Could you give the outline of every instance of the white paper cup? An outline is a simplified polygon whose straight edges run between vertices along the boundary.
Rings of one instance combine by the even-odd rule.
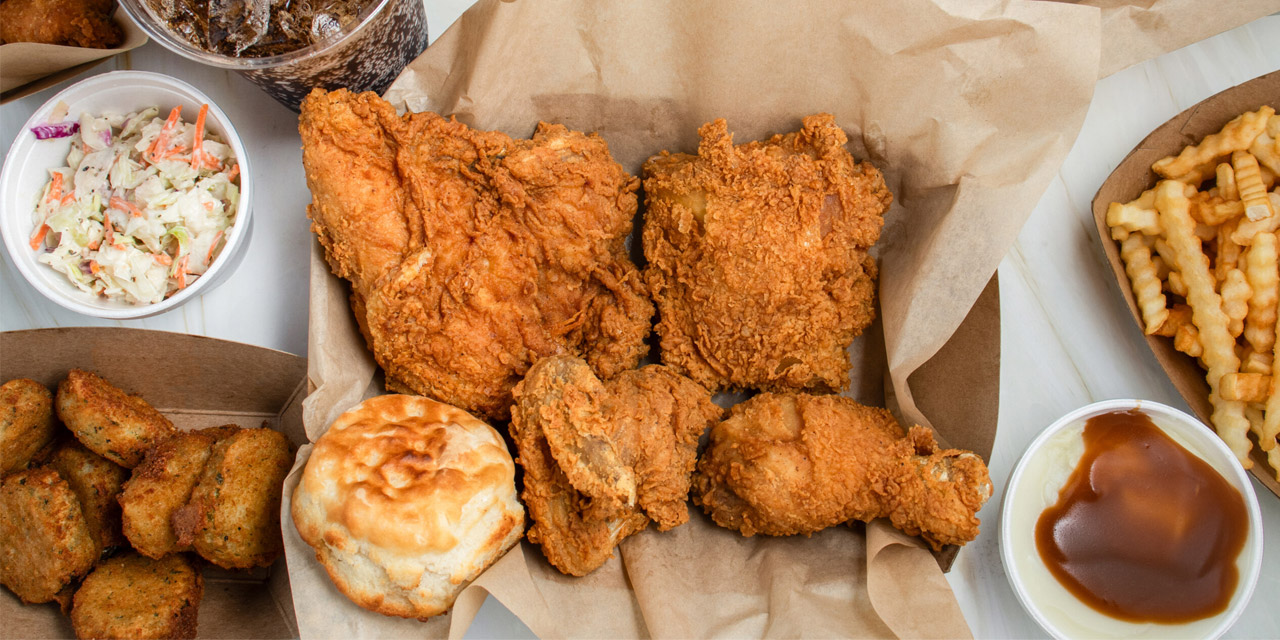
[[[1213,431],[1190,415],[1161,404],[1143,400],[1125,399],[1098,402],[1068,413],[1043,431],[1032,443],[1015,468],[1007,485],[1001,516],[1000,537],[1002,559],[1010,584],[1024,608],[1048,633],[1057,638],[1218,638],[1238,619],[1252,595],[1260,572],[1263,549],[1263,534],[1259,507],[1249,477],[1226,446]],[[1036,548],[1033,530],[1040,513],[1057,501],[1057,494],[1084,449],[1081,434],[1088,418],[1113,411],[1136,409],[1148,415],[1167,435],[1212,466],[1229,483],[1239,491],[1246,504],[1249,529],[1243,549],[1237,559],[1238,583],[1228,607],[1218,615],[1182,624],[1131,623],[1106,616],[1078,600],[1049,573]],[[1064,456],[1068,446],[1077,448]]]
[[[71,86],[56,95],[38,109],[23,127],[6,156],[3,171],[0,175],[0,231],[10,258],[28,283],[48,299],[65,308],[85,315],[109,319],[133,319],[153,316],[173,309],[215,287],[231,273],[242,259],[251,234],[252,173],[249,158],[237,133],[225,113],[204,94],[187,83],[161,74],[137,71],[117,71],[94,76]],[[37,140],[29,128],[45,122],[60,101],[69,105],[67,120],[77,119],[82,112],[98,115],[106,111],[125,113],[156,105],[162,115],[182,104],[184,119],[193,118],[203,104],[210,104],[205,126],[230,145],[240,166],[240,196],[234,225],[228,231],[223,249],[208,270],[189,286],[159,303],[137,305],[121,300],[111,300],[81,291],[61,273],[36,260],[41,251],[32,250],[28,244],[34,228],[32,214],[49,176],[47,170],[64,166],[70,147],[70,138]]]

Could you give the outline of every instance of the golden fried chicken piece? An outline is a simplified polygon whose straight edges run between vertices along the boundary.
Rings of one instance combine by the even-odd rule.
[[[128,470],[89,450],[73,438],[66,438],[50,455],[49,465],[57,470],[75,494],[94,541],[100,553],[114,547],[122,546],[126,543],[121,530],[121,510],[117,499],[125,482],[130,475]]]
[[[58,416],[79,440],[92,451],[126,468],[132,469],[141,462],[148,448],[173,434],[175,430],[171,422],[140,397],[127,394],[91,372],[73,369],[59,385],[55,401]]]
[[[240,429],[214,444],[188,504],[174,512],[172,523],[180,547],[191,547],[207,560],[223,568],[238,569],[269,565],[283,553],[280,513],[283,483],[293,461],[287,439],[282,433],[268,428]]]
[[[123,41],[123,31],[110,16],[112,3],[108,0],[4,0],[0,5],[0,43],[26,42],[105,49],[119,46]]]
[[[936,549],[947,544],[963,544],[977,537],[979,522],[975,515],[993,492],[986,465],[973,453],[953,449],[939,450],[930,431],[916,425],[906,433],[887,410],[862,405],[839,396],[781,395],[766,393],[734,406],[728,419],[713,428],[694,477],[694,500],[721,526],[739,531],[747,536],[807,534],[847,521],[889,517],[893,525],[911,535],[920,535]]]
[[[584,576],[605,562],[621,539],[644,528],[651,519],[663,531],[684,523],[689,518],[686,505],[699,436],[723,414],[705,389],[661,365],[626,371],[607,383],[601,382],[583,360],[565,355],[538,360],[514,391],[516,404],[512,411],[512,433],[525,474],[522,497],[534,522],[529,532],[529,540],[540,544],[549,561],[566,574]]]
[[[377,361],[387,374],[389,388],[423,394],[488,418],[506,419],[511,405],[511,390],[535,359],[556,354],[582,355],[601,376],[609,377],[635,365],[643,354],[653,309],[640,276],[623,248],[635,213],[638,182],[613,161],[603,138],[541,123],[532,140],[515,140],[499,132],[477,131],[429,112],[399,117],[376,95],[315,91],[303,103],[300,123],[306,170],[314,201],[308,210],[333,272],[353,282],[352,307]]]
[[[44,603],[65,597],[64,588],[91,569],[100,554],[72,489],[56,470],[47,466],[8,475],[0,484],[0,583],[9,588],[25,603]]]
[[[647,210],[644,227],[645,277],[658,308],[662,361],[711,389],[756,388],[767,391],[846,388],[850,364],[845,350],[874,318],[873,294],[876,265],[866,252],[877,240],[891,197],[879,172],[868,163],[856,163],[843,145],[848,139],[829,114],[805,117],[801,131],[735,146],[723,119],[702,126],[698,155],[662,153],[647,160],[643,170]]]
[[[7,473],[24,469],[38,453],[53,441],[55,430],[53,415],[53,395],[42,383],[26,379],[13,379],[0,386],[0,477]]]
[[[140,553],[151,558],[160,558],[177,551],[186,551],[189,547],[179,545],[172,523],[173,514],[187,504],[216,442],[237,432],[239,428],[235,424],[192,431],[180,431],[149,450],[143,462],[133,470],[119,497],[123,520],[122,529],[131,546]]]
[[[203,578],[191,561],[182,554],[173,554],[159,561],[130,553],[108,559],[93,570],[76,592],[70,618],[77,638],[172,639],[196,637],[198,609],[203,595]]]

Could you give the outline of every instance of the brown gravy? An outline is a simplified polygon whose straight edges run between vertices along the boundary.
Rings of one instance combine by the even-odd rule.
[[[1242,495],[1211,466],[1175,442],[1138,409],[1099,415],[1088,420],[1083,431],[1085,452],[1059,494],[1058,502],[1041,513],[1035,531],[1037,550],[1049,570],[1065,588],[1090,607],[1112,617],[1133,622],[1179,623],[1202,619],[1226,610],[1239,579],[1236,562],[1248,534],[1248,516]]]

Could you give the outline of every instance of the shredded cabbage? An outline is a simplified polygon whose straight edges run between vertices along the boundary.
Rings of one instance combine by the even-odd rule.
[[[156,106],[127,114],[81,115],[64,167],[49,170],[50,178],[33,213],[32,249],[42,251],[37,260],[64,274],[78,289],[109,298],[119,298],[135,304],[148,304],[160,301],[201,277],[218,256],[234,223],[239,199],[238,163],[230,147],[206,129],[193,167],[193,146],[197,140],[195,124],[183,121],[177,108],[164,119]]]

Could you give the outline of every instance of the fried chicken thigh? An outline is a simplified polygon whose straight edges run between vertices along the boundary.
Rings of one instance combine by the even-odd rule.
[[[602,565],[622,539],[646,527],[651,520],[663,531],[688,521],[687,502],[699,436],[723,414],[705,389],[665,367],[654,365],[624,372],[607,383],[600,381],[583,360],[565,355],[539,360],[516,388],[511,428],[525,476],[522,497],[533,520],[528,539],[541,545],[548,560],[565,574],[582,576]]]
[[[693,479],[694,498],[718,525],[739,531],[747,536],[808,534],[847,521],[888,517],[894,526],[911,535],[920,535],[936,550],[947,544],[963,544],[977,537],[979,522],[975,515],[993,492],[986,464],[974,453],[953,449],[939,450],[930,431],[915,425],[906,433],[887,410],[864,406],[840,396],[780,395],[765,393],[733,407],[729,418],[713,428]]]
[[[490,418],[506,419],[511,403],[511,389],[537,358],[559,354],[581,355],[604,378],[635,366],[644,352],[653,309],[640,275],[625,253],[624,242],[632,227],[638,182],[614,162],[602,138],[541,122],[532,140],[515,140],[499,132],[479,131],[429,112],[400,116],[376,95],[315,91],[303,102],[300,122],[304,164],[314,200],[308,210],[332,271],[352,282],[352,308],[391,390],[420,393]]]
[[[878,170],[866,163],[857,163],[843,146],[848,139],[829,114],[805,117],[801,131],[735,146],[723,119],[702,126],[698,155],[662,153],[649,159],[643,169],[647,211],[643,234],[644,252],[649,264],[644,274],[658,308],[662,361],[709,388],[757,388],[769,391],[846,388],[850,364],[845,350],[874,318],[873,296],[876,265],[867,252],[879,237],[884,213],[892,199]]]

